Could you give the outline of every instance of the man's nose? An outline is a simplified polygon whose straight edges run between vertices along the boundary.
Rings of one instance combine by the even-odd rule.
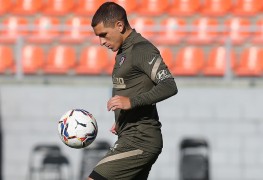
[[[105,45],[106,41],[105,38],[100,38],[100,44],[101,46]]]

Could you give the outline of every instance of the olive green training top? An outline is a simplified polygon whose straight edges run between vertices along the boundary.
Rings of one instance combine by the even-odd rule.
[[[177,92],[177,88],[174,80],[169,70],[163,61],[159,51],[156,47],[134,30],[133,30],[131,34],[127,37],[117,53],[115,60],[116,60],[112,75],[113,85],[113,96],[116,95],[125,96],[130,98],[132,108],[129,110],[115,110],[116,131],[117,131],[118,138],[133,146],[152,153],[160,153],[162,149],[163,144],[162,140],[161,127],[155,103],[156,103],[176,94]]]

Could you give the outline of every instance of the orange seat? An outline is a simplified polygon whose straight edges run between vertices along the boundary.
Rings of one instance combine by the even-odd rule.
[[[170,0],[165,0],[159,1],[161,0],[141,0],[139,4],[139,8],[137,9],[137,13],[141,15],[158,16],[163,14],[167,12],[166,11],[169,5]]]
[[[201,12],[203,15],[216,16],[222,16],[226,15],[231,12],[232,4],[233,6],[232,0],[204,0],[203,3],[202,7]]]
[[[117,52],[108,51],[110,52],[108,52],[109,54],[109,61],[107,62],[109,62],[106,68],[105,69],[105,73],[108,75],[112,75],[112,72],[114,68],[115,62],[116,62],[115,59]]]
[[[8,46],[0,45],[0,73],[5,73],[11,70],[14,65],[14,59],[12,49]]]
[[[179,50],[175,57],[175,63],[174,68],[171,69],[171,73],[174,75],[183,76],[197,76],[201,72],[204,62],[204,54],[203,50],[197,47],[189,46],[188,46]]]
[[[229,40],[234,44],[240,44],[244,42],[250,35],[250,20],[245,18],[235,17],[228,19],[225,22],[225,29],[221,36],[223,38],[218,38],[218,41],[224,43],[227,41],[225,40]]]
[[[12,0],[0,0],[0,15],[5,14],[9,12],[12,5]]]
[[[254,34],[253,32],[252,41],[253,43],[257,43],[262,44],[263,42],[263,19],[259,19],[256,23],[255,30]]]
[[[49,53],[48,51],[47,62],[44,68],[44,72],[47,74],[66,74],[71,72],[71,71],[74,67],[76,63],[76,53],[74,48],[69,46],[62,45],[58,45],[50,49]]]
[[[79,63],[75,70],[77,74],[84,74],[99,75],[105,73],[105,68],[107,67],[109,59],[108,53],[107,49],[101,46],[88,46],[82,50]]]
[[[192,26],[193,28],[190,34],[187,38],[187,41],[191,43],[202,44],[208,44],[213,42],[217,36],[218,28],[218,23],[216,19],[214,18],[204,17],[203,17],[196,19],[192,24]]]
[[[4,29],[0,30],[0,42],[10,43],[14,43],[18,38],[20,36],[25,36],[29,33],[28,29],[27,31],[28,23],[27,19],[21,17],[13,16],[8,16],[7,18],[3,20],[2,24],[3,28]]]
[[[171,48],[163,46],[159,46],[158,48],[163,59],[163,60],[169,69],[171,69],[174,65],[174,60],[173,53],[171,49]]]
[[[39,12],[43,5],[43,0],[16,0],[15,3],[14,7],[12,9],[12,13],[16,14],[27,15],[32,15]]]
[[[171,15],[188,16],[192,15],[198,12],[201,6],[200,0],[172,0],[172,1],[168,10],[168,13]]]
[[[36,73],[41,72],[42,69],[43,71],[43,67],[45,59],[45,55],[44,50],[40,47],[32,45],[25,45],[27,46],[23,47],[22,54],[22,59],[21,57],[23,68],[23,72],[26,74],[32,74]]]
[[[93,16],[95,12],[99,7],[99,6],[105,2],[105,0],[78,0],[78,1],[76,5],[73,10],[75,14],[79,15],[92,16]]]
[[[172,45],[180,43],[186,35],[186,23],[184,19],[180,18],[170,17],[166,17],[168,18],[164,18],[160,23],[160,30],[158,31],[158,35],[155,37],[153,41],[157,44],[162,45]]]
[[[250,16],[255,15],[261,12],[263,8],[263,1],[261,0],[236,0],[234,6],[232,10],[232,12],[236,15]]]
[[[226,49],[225,47],[221,46],[220,46],[212,49],[210,53],[209,51],[208,58],[203,69],[203,74],[207,76],[224,76],[227,70],[227,66],[229,65],[229,70],[233,70],[235,66],[236,58],[235,58],[236,56],[234,51],[230,49]]]
[[[237,66],[234,71],[237,76],[262,76],[263,74],[263,51],[262,49],[258,47],[253,46],[247,48],[243,51],[242,52],[240,56],[238,65]]]
[[[34,27],[30,37],[27,39],[31,42],[38,43],[49,43],[53,41],[59,34],[59,21],[56,17],[40,16],[39,18],[35,19],[34,24],[33,22]]]
[[[112,1],[118,4],[123,7],[126,11],[128,15],[132,13],[137,13],[138,3],[136,0],[134,1],[135,0],[130,1],[132,0],[114,0]]]
[[[79,43],[87,40],[85,39],[94,33],[93,32],[90,26],[91,22],[91,20],[87,18],[83,17],[80,17],[74,16],[66,20],[66,28],[63,33],[61,40],[62,42],[71,43]]]
[[[141,34],[144,37],[148,39],[150,39],[154,37],[157,33],[156,27],[157,29],[157,27],[153,18],[149,17],[137,17],[133,19],[132,19],[130,23],[133,29],[134,28],[135,28],[137,32]]]
[[[75,1],[73,0],[46,0],[46,2],[43,9],[43,13],[47,15],[52,15],[59,16],[66,15],[66,14],[70,13],[73,8],[75,4]]]

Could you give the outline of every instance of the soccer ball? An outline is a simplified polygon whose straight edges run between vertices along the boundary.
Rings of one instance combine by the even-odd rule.
[[[73,109],[68,111],[61,117],[61,118],[58,123],[58,129],[59,135],[62,141],[63,142],[68,146],[72,148],[76,148],[78,149],[83,148],[88,146],[94,141],[96,137],[98,132],[98,128],[97,123],[95,119],[92,114],[85,110],[81,109]]]

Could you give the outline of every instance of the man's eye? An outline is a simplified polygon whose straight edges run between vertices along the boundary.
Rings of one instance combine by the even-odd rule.
[[[106,34],[101,34],[98,36],[102,37],[106,37],[107,34],[105,33]]]

